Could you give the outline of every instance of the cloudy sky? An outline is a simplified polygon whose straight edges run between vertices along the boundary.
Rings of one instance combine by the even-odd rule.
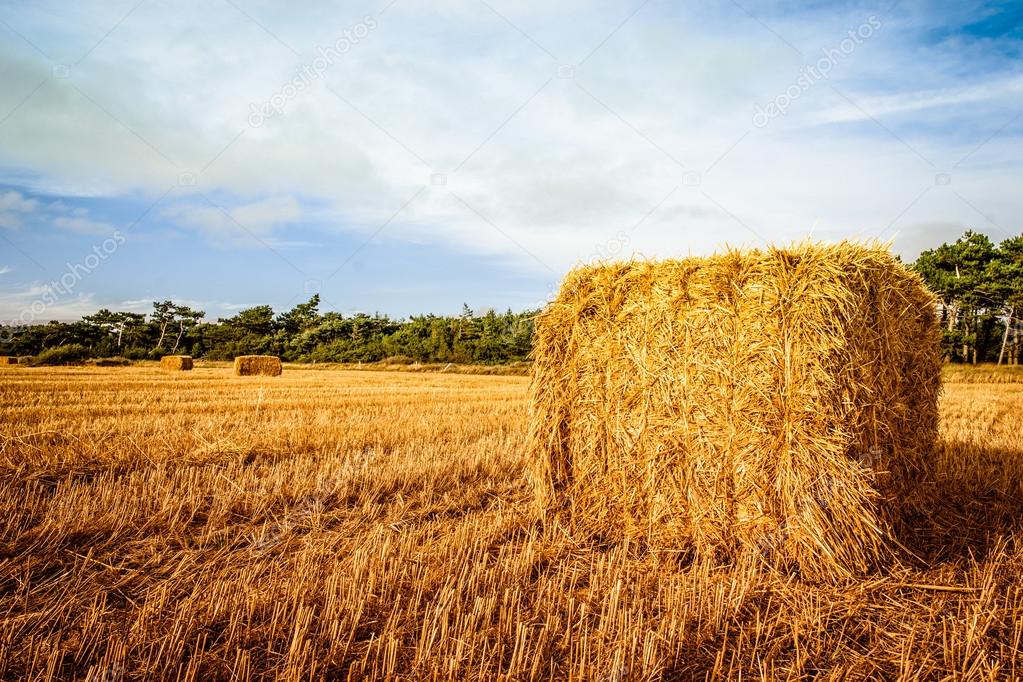
[[[102,306],[142,312],[164,297],[195,304],[215,318],[257,303],[285,309],[319,291],[324,309],[411,314],[488,307],[522,309],[540,304],[568,267],[595,257],[667,257],[802,238],[882,237],[907,259],[972,227],[998,240],[1023,231],[1023,4],[1016,2],[895,2],[594,0],[384,0],[284,3],[261,0],[147,0],[60,2],[3,0],[0,17],[0,317],[13,321],[51,290],[38,320],[73,318]]]

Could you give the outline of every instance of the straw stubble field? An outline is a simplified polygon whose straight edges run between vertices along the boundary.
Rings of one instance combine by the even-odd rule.
[[[826,584],[778,572],[753,558],[735,565],[713,565],[692,557],[584,542],[534,521],[526,472],[527,390],[526,378],[302,369],[289,368],[281,378],[233,377],[229,368],[203,368],[177,375],[135,368],[8,369],[1,375],[0,598],[0,679],[249,679],[253,678],[674,680],[710,677],[990,678],[1023,676],[1023,549],[1020,545],[1023,383],[949,383],[944,389],[938,475],[929,504],[902,532],[903,560],[861,580]]]

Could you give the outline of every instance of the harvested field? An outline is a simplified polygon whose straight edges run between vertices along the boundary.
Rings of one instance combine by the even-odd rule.
[[[941,431],[934,463],[937,481],[898,536],[905,549],[896,562],[861,579],[829,584],[782,572],[752,558],[727,565],[572,537],[534,520],[526,468],[527,382],[523,377],[300,369],[266,382],[235,380],[229,367],[205,368],[171,377],[154,366],[121,368],[24,368],[0,380],[0,472],[0,609],[0,679],[25,679],[481,679],[668,680],[826,676],[845,679],[991,679],[1023,676],[1023,434],[1019,431],[1023,384],[948,383],[940,403]]]

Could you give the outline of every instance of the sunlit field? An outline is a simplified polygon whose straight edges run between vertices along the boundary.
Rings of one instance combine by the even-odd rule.
[[[938,476],[912,525],[900,530],[900,560],[859,581],[835,585],[811,583],[756,562],[727,565],[581,541],[532,517],[525,459],[528,378],[286,367],[280,378],[236,377],[224,366],[170,374],[149,366],[101,368],[13,368],[0,370],[0,541],[0,678],[122,680],[366,679],[679,680],[712,678],[979,679],[1023,677],[1023,427],[1023,381],[1018,374],[950,374],[943,397]]]

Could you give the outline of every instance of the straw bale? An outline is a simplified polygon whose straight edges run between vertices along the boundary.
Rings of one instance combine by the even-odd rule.
[[[161,357],[160,364],[161,369],[169,371],[188,371],[193,369],[193,360],[191,356],[185,355],[169,355]]]
[[[14,356],[0,356],[0,366],[7,365],[15,365],[19,364],[18,362],[18,358]]]
[[[280,359],[274,356],[257,355],[237,356],[234,361],[234,370],[236,375],[241,376],[261,375],[262,376],[279,376],[282,372],[282,365]]]
[[[939,333],[933,297],[922,283],[882,246],[844,243],[730,252],[705,258],[583,266],[568,274],[557,297],[537,318],[531,386],[530,459],[537,502],[544,517],[567,518],[572,528],[608,541],[635,540],[652,550],[719,556],[751,551],[824,579],[859,574],[892,553],[892,526],[911,508],[917,486],[929,477],[929,458],[936,435],[940,369]]]

